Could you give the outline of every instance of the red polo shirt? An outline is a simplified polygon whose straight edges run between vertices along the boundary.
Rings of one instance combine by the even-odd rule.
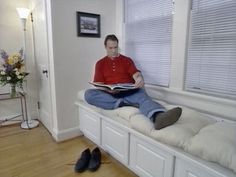
[[[126,83],[134,83],[133,74],[134,74],[139,71],[131,59],[123,55],[119,55],[119,56],[112,59],[108,57],[107,56],[103,58],[96,63],[94,79],[94,82],[101,82],[105,84],[109,84]]]

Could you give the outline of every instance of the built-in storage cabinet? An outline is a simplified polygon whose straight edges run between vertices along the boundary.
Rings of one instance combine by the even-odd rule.
[[[150,144],[143,140],[133,135],[131,135],[130,140],[130,167],[135,171],[141,176],[154,177],[172,177],[173,173],[173,166],[174,160],[173,156],[166,152],[158,148],[151,144]]]
[[[128,155],[129,149],[129,136],[128,132],[123,129],[121,128],[123,127],[118,126],[104,120],[102,120],[102,147],[107,151],[113,156],[124,164],[128,165],[128,159],[129,153]]]
[[[207,162],[182,152],[182,151],[165,145],[158,142],[156,142],[131,128],[125,126],[105,116],[88,109],[83,105],[79,106],[79,125],[80,129],[84,134],[87,137],[133,171],[139,176],[144,177],[236,177],[235,174],[213,163]]]
[[[79,107],[79,127],[80,129],[84,134],[87,137],[95,143],[99,145],[101,144],[101,132],[100,134],[101,128],[101,124],[100,117],[96,114],[89,111],[81,107]]]

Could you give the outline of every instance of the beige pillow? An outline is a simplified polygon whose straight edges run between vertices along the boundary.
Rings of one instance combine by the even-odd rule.
[[[206,115],[192,109],[186,108],[187,107],[182,107],[182,114],[179,120],[174,124],[165,128],[158,130],[154,130],[154,128],[151,132],[151,137],[166,144],[167,144],[183,148],[187,140],[188,140],[198,133],[201,128],[205,127],[205,126],[216,122],[215,120],[211,118]],[[173,108],[173,106],[170,106],[169,109]]]
[[[84,101],[85,101],[84,95],[86,90],[85,88],[84,90],[82,90],[78,91],[77,96],[78,99]]]
[[[236,123],[222,122],[218,122],[216,123],[208,126],[202,129],[201,130],[198,134],[191,139],[189,140],[184,149],[188,152],[209,161],[215,162],[220,164],[223,166],[233,170],[235,173],[236,171]]]
[[[127,120],[128,121],[130,121],[131,116],[133,116],[140,113],[139,109],[135,107],[129,106],[125,106],[117,109],[117,114],[121,117]]]
[[[130,120],[131,126],[134,129],[146,135],[150,136],[151,131],[154,127],[153,122],[148,118],[142,114],[137,114],[133,116],[132,116]]]

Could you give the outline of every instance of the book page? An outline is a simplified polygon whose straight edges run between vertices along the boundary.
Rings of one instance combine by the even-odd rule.
[[[94,82],[88,82],[91,84],[97,87],[102,88],[113,90],[117,90],[121,91],[133,89],[137,89],[134,85],[133,83],[126,83],[114,84],[108,85],[110,84],[106,84]]]

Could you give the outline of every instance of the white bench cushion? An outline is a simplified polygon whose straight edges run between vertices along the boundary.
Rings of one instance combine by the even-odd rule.
[[[138,108],[129,106],[125,106],[117,109],[117,114],[121,117],[127,120],[128,121],[130,121],[131,117],[137,114],[140,114],[140,112]]]
[[[201,129],[199,133],[189,140],[184,149],[188,152],[209,161],[216,162],[227,168],[232,169],[235,173],[236,171],[236,123],[220,122],[215,123],[215,124],[207,126],[202,129]]]
[[[82,101],[86,101],[85,100],[84,96],[86,89],[82,90],[80,90],[77,94],[77,98]]]
[[[140,114],[131,117],[130,124],[131,122],[131,127],[142,133],[151,137],[166,144],[167,144],[183,148],[186,141],[188,140],[198,133],[200,129],[210,124],[215,123],[215,120],[194,110],[184,107],[182,107],[182,114],[180,118],[174,125],[170,126],[167,127],[160,130],[155,130],[153,124],[149,119],[144,116]],[[173,106],[168,107],[172,109]]]
[[[154,130],[154,125],[152,121],[148,118],[142,114],[138,114],[133,116],[132,116],[130,120],[131,127],[136,130],[148,136],[150,136],[150,134],[152,130],[153,128]]]

